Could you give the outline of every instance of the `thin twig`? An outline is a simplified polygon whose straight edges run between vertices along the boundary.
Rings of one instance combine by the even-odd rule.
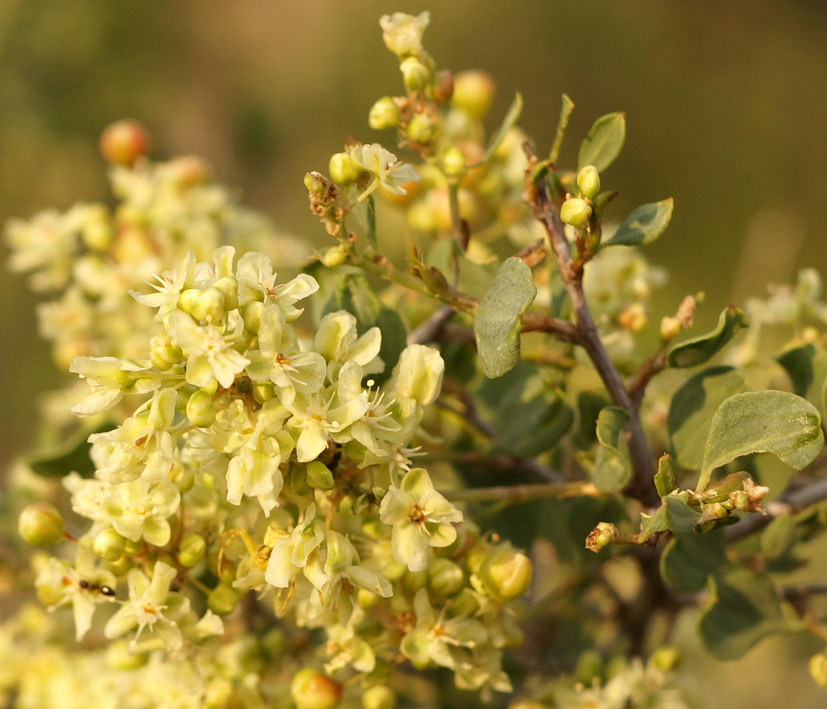
[[[801,488],[786,491],[778,500],[769,504],[767,514],[751,514],[726,529],[726,540],[730,543],[736,542],[767,526],[775,517],[781,514],[792,514],[827,499],[827,476]]]
[[[455,311],[453,307],[449,305],[443,305],[411,332],[407,339],[407,344],[424,344],[437,341],[445,325],[454,315]]]
[[[592,483],[583,481],[540,484],[531,484],[507,486],[500,486],[444,491],[445,496],[454,501],[479,502],[500,502],[519,503],[552,498],[562,499],[571,497],[588,496],[594,497],[602,495]]]
[[[528,193],[529,204],[535,216],[546,228],[562,279],[571,303],[578,337],[574,340],[583,346],[590,358],[614,404],[626,410],[630,416],[628,427],[629,438],[628,442],[629,452],[635,474],[634,480],[628,492],[648,505],[656,504],[656,492],[652,481],[655,471],[653,462],[637,411],[628,390],[603,345],[596,325],[591,315],[582,287],[582,272],[573,270],[568,243],[557,211],[550,202],[544,184]],[[529,145],[525,144],[525,150],[530,163],[537,161]]]

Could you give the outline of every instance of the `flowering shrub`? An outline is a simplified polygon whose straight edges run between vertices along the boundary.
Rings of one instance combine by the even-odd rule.
[[[523,103],[518,95],[493,137],[482,126],[492,102],[492,80],[480,71],[454,75],[440,68],[421,45],[429,14],[384,16],[380,22],[387,49],[397,55],[404,91],[383,97],[367,113],[372,129],[393,131],[402,159],[381,144],[350,141],[305,180],[311,208],[334,243],[313,255],[297,240],[278,235],[263,217],[239,206],[195,157],[156,163],[147,158],[148,137],[134,121],[112,125],[102,136],[117,208],[84,204],[7,225],[11,270],[28,274],[33,289],[49,298],[37,310],[43,336],[52,343],[56,364],[73,375],[44,407],[42,445],[15,467],[8,492],[24,541],[51,551],[31,556],[32,580],[42,607],[71,610],[74,631],[68,634],[63,611],[26,604],[0,629],[0,689],[17,707],[298,707],[477,706],[539,707],[686,707],[688,699],[673,685],[680,652],[668,630],[680,612],[698,606],[700,641],[716,658],[733,660],[771,633],[810,631],[823,642],[827,628],[808,602],[821,586],[784,586],[783,576],[804,561],[795,549],[823,529],[827,488],[822,477],[826,307],[814,271],[803,271],[795,288],[775,287],[768,300],[725,309],[714,331],[687,338],[700,297],[690,295],[661,321],[654,351],[647,351],[648,301],[666,276],[639,251],[666,230],[672,199],[641,205],[618,224],[603,176],[624,145],[625,119],[620,113],[599,117],[581,144],[575,169],[557,165],[573,103],[566,96],[547,157],[541,157],[517,126]],[[827,653],[810,663],[813,680],[827,686]],[[523,526],[508,524],[502,510],[524,504]],[[406,256],[391,253],[406,233]]]

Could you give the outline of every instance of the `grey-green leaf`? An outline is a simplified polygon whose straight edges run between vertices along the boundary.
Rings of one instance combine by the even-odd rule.
[[[670,197],[659,202],[644,204],[631,212],[604,246],[621,245],[633,246],[649,244],[654,241],[665,231],[669,224],[673,213],[674,200]]]
[[[673,590],[691,592],[700,590],[710,574],[726,562],[722,529],[705,534],[679,534],[670,541],[660,557],[660,572],[663,579]]]
[[[600,173],[610,166],[618,156],[624,144],[626,134],[625,113],[611,113],[598,118],[595,122],[581,145],[578,156],[578,170],[588,165],[594,165]]]
[[[674,394],[671,401],[667,419],[667,427],[671,449],[679,466],[691,470],[700,470],[703,460],[704,447],[714,415],[720,405],[731,396],[749,390],[742,375],[732,367],[724,366],[716,366],[705,369],[689,378]]]
[[[609,493],[618,491],[624,488],[630,481],[632,472],[630,462],[620,448],[622,431],[629,419],[629,415],[624,409],[614,406],[607,406],[601,410],[597,421],[596,434],[600,447],[596,458],[593,476],[593,483],[600,491]]]
[[[710,332],[695,338],[683,342],[675,346],[668,352],[667,359],[669,366],[679,368],[696,366],[708,360],[720,351],[735,335],[740,329],[749,325],[749,320],[743,311],[733,306],[728,306],[721,314],[716,328]]]
[[[677,486],[675,465],[670,455],[665,454],[660,457],[658,464],[658,469],[654,477],[655,486],[659,496],[664,497],[674,490]]]
[[[665,508],[666,521],[669,530],[676,534],[687,534],[693,532],[695,524],[701,516],[700,512],[691,507],[680,497],[674,495],[670,495],[663,498],[663,504]]]
[[[562,104],[554,141],[549,155],[549,159],[553,164],[558,160],[570,116],[574,108],[574,104],[568,95],[562,94]]]
[[[735,660],[746,654],[755,644],[768,635],[789,630],[790,626],[783,615],[778,598],[771,581],[766,575],[758,575],[744,568],[736,567],[722,574],[713,575],[711,583],[712,600],[699,619],[699,632],[704,645],[719,660]]]
[[[481,301],[475,317],[474,328],[475,338],[484,373],[489,378],[499,377],[514,367],[520,359],[520,336],[521,316],[533,301],[537,293],[530,268],[519,258],[511,257],[503,263]]]
[[[709,482],[713,470],[741,456],[753,453],[769,452],[794,469],[802,470],[821,453],[824,443],[819,412],[812,404],[797,395],[787,392],[770,390],[737,394],[729,398],[720,406],[713,419],[706,443],[702,468],[697,490],[702,491]]]
[[[492,140],[483,157],[481,162],[486,162],[495,152],[504,139],[509,130],[515,125],[522,111],[523,105],[523,101],[520,93],[517,93],[513,101],[496,134]]]

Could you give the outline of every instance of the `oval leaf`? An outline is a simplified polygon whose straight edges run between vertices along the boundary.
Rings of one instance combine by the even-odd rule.
[[[624,488],[630,481],[632,472],[630,462],[620,449],[621,434],[630,417],[624,409],[614,406],[607,406],[601,410],[597,420],[596,435],[601,447],[598,451],[593,474],[593,481],[598,490],[609,493],[618,491]]]
[[[660,558],[660,573],[662,578],[671,589],[678,591],[694,592],[701,589],[705,583],[709,574],[725,563],[724,543],[722,530],[704,534],[679,534],[668,543]]]
[[[702,491],[709,482],[713,470],[741,456],[753,453],[769,452],[794,469],[801,470],[814,460],[821,452],[824,442],[819,411],[805,399],[791,393],[771,390],[738,394],[729,398],[720,406],[713,419],[705,447],[703,463],[697,490]]]
[[[742,375],[731,367],[725,366],[718,366],[705,369],[689,378],[675,393],[672,398],[667,419],[667,426],[671,448],[680,467],[696,471],[702,467],[704,447],[713,418],[719,406],[729,397],[749,389]]]
[[[490,378],[500,377],[514,367],[519,360],[520,350],[520,334],[521,316],[534,300],[537,291],[534,285],[531,270],[520,258],[511,257],[503,263],[481,301],[474,322],[474,332],[480,358],[485,375]]]
[[[593,165],[601,172],[610,166],[618,156],[624,144],[626,132],[625,113],[611,113],[598,118],[595,122],[581,145],[578,156],[578,170],[587,165]]]
[[[768,577],[757,575],[747,569],[735,568],[722,575],[713,575],[711,586],[712,596],[711,601],[699,619],[699,632],[704,645],[717,659],[732,660],[740,658],[759,641],[770,634],[790,629],[784,618],[777,595]]]
[[[674,201],[671,197],[660,202],[644,204],[631,212],[612,236],[604,245],[625,245],[632,246],[648,244],[656,240],[665,230],[669,224],[672,216]]]
[[[669,351],[667,358],[669,366],[679,368],[696,366],[708,360],[720,351],[734,336],[740,329],[749,325],[749,320],[743,311],[733,306],[728,306],[721,314],[717,326],[713,331],[678,344]]]

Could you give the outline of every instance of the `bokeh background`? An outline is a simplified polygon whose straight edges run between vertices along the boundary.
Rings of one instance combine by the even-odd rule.
[[[300,2],[170,0],[0,0],[0,221],[51,206],[65,208],[75,201],[107,199],[107,187],[96,140],[103,125],[120,117],[137,117],[150,128],[157,157],[193,152],[208,158],[220,180],[237,187],[247,203],[268,213],[283,230],[322,243],[325,235],[307,208],[302,176],[307,169],[321,169],[350,133],[367,141],[381,139],[366,126],[367,109],[378,96],[399,90],[397,63],[384,48],[376,19],[385,12],[432,10],[426,45],[444,68],[485,68],[495,77],[499,91],[491,122],[503,114],[515,90],[522,91],[526,106],[521,123],[542,147],[550,144],[563,91],[577,103],[569,131],[568,158],[595,116],[614,110],[627,111],[628,142],[609,179],[621,190],[616,213],[671,194],[677,201],[671,230],[647,252],[672,273],[659,301],[666,313],[684,292],[706,291],[703,325],[714,320],[722,305],[762,293],[767,281],[788,281],[804,264],[827,272],[822,210],[827,199],[827,8],[825,0],[695,0],[683,3],[662,1],[454,0],[447,2],[364,0],[304,0]],[[0,275],[0,471],[32,438],[37,394],[59,377],[36,333],[32,300],[20,278]],[[712,665],[699,654],[689,656],[692,695],[707,706],[754,707],[822,707],[827,699],[812,686],[804,666],[811,647],[778,640],[765,643],[738,664]]]

